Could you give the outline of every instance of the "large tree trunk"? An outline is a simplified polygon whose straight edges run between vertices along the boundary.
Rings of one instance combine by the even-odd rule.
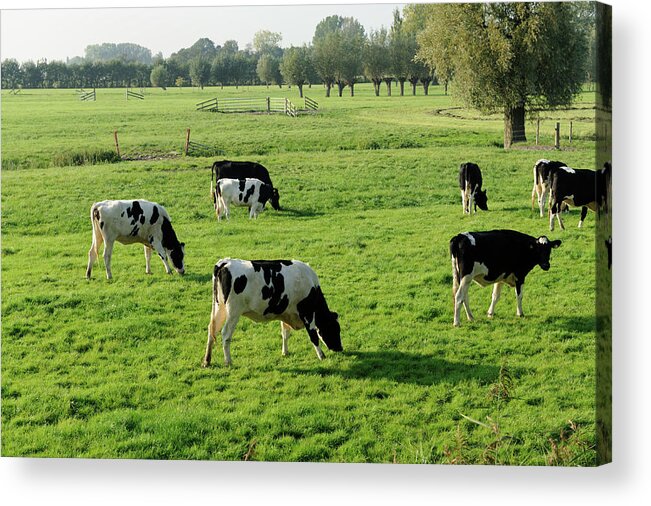
[[[405,79],[399,79],[400,91],[400,96],[404,96],[404,87]]]
[[[428,92],[429,86],[432,80],[428,77],[424,78],[421,78],[420,80],[423,85],[424,91],[424,95],[428,96]]]
[[[345,83],[341,81],[337,81],[338,91],[338,96],[341,97],[342,97],[343,90],[345,86]]]
[[[416,79],[411,79],[409,80],[412,86],[412,93],[415,97],[416,94],[416,91],[418,80]]]
[[[326,83],[326,97],[330,97],[330,93],[331,85],[328,81],[328,83]]]
[[[302,98],[303,98],[303,84],[297,84],[297,86],[299,90],[299,97]]]
[[[373,84],[374,88],[375,96],[379,96],[380,92],[381,79],[373,79]]]
[[[387,86],[387,96],[391,96],[391,87],[393,79],[394,78],[385,78],[384,80]]]
[[[510,148],[512,143],[521,142],[526,142],[525,127],[525,108],[523,103],[514,107],[506,107],[504,113],[504,148],[506,149]]]

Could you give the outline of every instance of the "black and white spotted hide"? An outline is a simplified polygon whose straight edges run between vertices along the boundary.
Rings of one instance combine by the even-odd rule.
[[[563,167],[567,167],[566,163],[559,161],[552,161],[545,159],[540,159],[534,164],[533,171],[533,185],[531,197],[532,201],[532,211],[534,208],[534,199],[537,199],[540,213],[540,217],[544,217],[544,207],[548,202],[548,198],[551,186],[552,175],[558,170]]]
[[[258,214],[264,210],[267,202],[272,198],[273,192],[273,188],[269,185],[257,179],[248,178],[246,179],[235,179],[223,178],[216,181],[215,200],[215,209],[219,221],[223,215],[229,220],[230,213],[229,209],[230,205],[245,206],[249,208],[249,218],[257,218]]]
[[[317,275],[307,264],[296,260],[254,260],[222,259],[214,266],[213,281],[213,298],[206,350],[202,365],[207,368],[211,362],[212,347],[217,336],[221,330],[224,359],[226,366],[231,365],[230,344],[237,322],[242,315],[256,322],[281,321],[282,355],[288,355],[288,339],[291,331],[305,328],[320,360],[326,357],[320,347],[320,340],[332,351],[342,351],[338,314],[330,311],[321,289]]]
[[[98,256],[99,247],[104,243],[104,250],[103,255],[107,279],[112,279],[111,264],[111,259],[113,247],[115,241],[125,244],[139,243],[144,245],[144,249],[146,264],[146,273],[151,274],[150,262],[152,250],[156,251],[163,263],[167,273],[171,274],[170,263],[179,274],[184,274],[184,243],[179,242],[171,223],[169,215],[162,205],[144,200],[108,200],[92,204],[90,214],[93,232],[92,239],[92,244],[88,254],[88,262],[86,277],[90,278],[93,266]]]
[[[581,207],[581,214],[578,227],[581,228],[586,217],[588,209],[596,212],[598,204],[597,201],[597,185],[596,172],[588,169],[575,169],[567,167],[562,167],[553,174],[551,180],[550,208],[549,209],[549,223],[550,231],[554,231],[554,218],[556,218],[561,229],[565,229],[563,222],[561,218],[562,205],[567,204],[573,207]]]
[[[483,210],[488,210],[487,203],[487,198],[486,191],[482,189],[482,176],[481,171],[478,165],[470,162],[460,164],[459,175],[459,186],[461,190],[462,202],[463,210],[464,214],[469,214],[476,211],[477,207]]]
[[[494,230],[482,232],[467,232],[454,236],[450,242],[450,251],[452,266],[454,310],[454,326],[459,326],[461,306],[463,305],[469,322],[474,319],[469,306],[468,290],[472,280],[481,286],[494,285],[491,303],[487,313],[490,318],[494,315],[495,306],[500,296],[503,283],[515,288],[517,304],[516,314],[523,317],[522,302],[522,288],[527,275],[537,264],[546,272],[550,267],[550,258],[551,250],[562,245],[560,240],[550,241],[546,236],[534,237],[512,230]]]

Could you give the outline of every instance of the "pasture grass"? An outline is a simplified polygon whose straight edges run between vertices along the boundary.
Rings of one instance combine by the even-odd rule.
[[[567,230],[549,233],[547,222],[529,209],[533,163],[540,157],[559,158],[574,166],[594,168],[594,127],[581,133],[571,148],[559,153],[531,149],[502,150],[501,119],[458,110],[467,120],[434,112],[459,106],[434,86],[429,96],[373,97],[371,86],[357,85],[355,97],[322,97],[306,89],[321,105],[321,113],[291,118],[278,115],[229,115],[195,112],[193,104],[218,94],[297,97],[295,88],[147,90],[145,101],[126,101],[120,90],[99,90],[97,103],[77,102],[74,90],[32,91],[16,96],[3,95],[2,256],[2,456],[415,463],[470,463],[528,465],[595,465],[595,229],[593,213],[578,230],[578,209],[565,216]],[[223,367],[219,343],[210,369],[201,369],[210,310],[212,265],[222,257],[253,259],[295,258],[308,262],[318,274],[329,306],[340,314],[344,353],[330,353],[319,363],[304,330],[291,335],[288,357],[281,357],[280,323],[256,324],[242,317],[232,340],[233,367]],[[472,286],[469,297],[477,320],[453,329],[449,239],[460,231],[511,228],[564,241],[552,254],[551,271],[533,270],[524,287],[524,319],[516,318],[514,291],[505,289],[492,321],[485,316],[491,290]],[[269,209],[251,221],[243,208],[233,209],[230,221],[216,222],[208,192],[212,158],[182,157],[92,165],[55,167],[59,153],[111,149],[113,129],[119,129],[123,155],[179,153],[188,126],[195,140],[222,146],[228,158],[257,160],[267,166],[281,195],[282,212]],[[145,275],[142,247],[116,245],[112,265],[114,280],[106,281],[101,259],[88,282],[84,277],[91,234],[88,211],[93,202],[109,198],[144,198],[164,204],[186,249],[186,276],[165,275],[161,262],[152,259],[153,275]],[[463,217],[456,180],[458,165],[471,160],[482,166],[490,211]],[[591,103],[587,92],[580,103]]]

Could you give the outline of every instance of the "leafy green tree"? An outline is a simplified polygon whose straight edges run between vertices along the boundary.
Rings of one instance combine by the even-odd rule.
[[[261,81],[265,83],[268,87],[270,83],[274,83],[282,87],[282,76],[280,70],[280,63],[278,59],[270,54],[263,54],[258,60],[256,68],[257,75]]]
[[[310,77],[313,72],[312,67],[312,61],[310,55],[310,49],[305,45],[301,47],[291,47],[285,50],[280,66],[280,70],[283,77],[287,83],[296,85],[299,90],[299,96],[303,98],[303,86],[310,81]]]
[[[282,57],[283,49],[279,47],[282,40],[282,33],[272,32],[268,30],[260,30],[254,34],[253,44],[253,48],[256,53],[261,56],[264,55],[269,55],[278,59]]]
[[[384,27],[379,30],[371,30],[368,35],[363,54],[364,68],[364,75],[373,83],[375,95],[379,96],[381,84],[390,67],[389,41],[387,31]]]
[[[363,51],[366,39],[364,27],[354,17],[343,18],[341,29],[342,33],[340,51],[340,57],[338,61],[338,72],[339,81],[350,87],[350,94],[354,97],[354,85],[363,72]],[[339,85],[339,96],[341,96],[343,87]]]
[[[20,65],[16,59],[6,59],[2,61],[0,68],[1,83],[2,89],[16,89],[22,82],[22,77]]]
[[[400,84],[400,95],[404,96],[404,83],[409,78],[410,70],[410,64],[416,53],[417,49],[416,37],[414,32],[409,32],[405,26],[401,17],[398,8],[393,12],[394,18],[390,33],[390,72]]]
[[[338,59],[340,55],[341,37],[339,31],[343,17],[335,16],[328,16],[318,23],[312,40],[314,66],[316,70],[326,87],[326,97],[329,97],[331,89],[336,80]]]
[[[454,84],[454,90],[467,104],[484,112],[494,112],[501,109],[504,113],[504,145],[507,149],[513,142],[526,141],[525,128],[525,111],[530,108],[569,106],[580,91],[585,75],[587,47],[587,32],[577,17],[577,4],[571,2],[535,3],[433,4],[426,6],[427,17],[424,31],[420,33],[418,57],[443,79],[440,66],[448,65]]]
[[[189,70],[190,77],[193,85],[199,87],[203,90],[204,86],[207,85],[210,79],[211,65],[203,57],[197,57],[190,61]]]
[[[150,77],[151,84],[155,87],[161,87],[164,91],[169,84],[169,75],[167,70],[165,66],[161,64],[157,64],[159,65],[154,66],[151,72]]]

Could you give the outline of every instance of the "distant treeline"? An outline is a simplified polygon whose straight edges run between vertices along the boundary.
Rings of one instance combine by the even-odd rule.
[[[392,26],[367,33],[362,25],[355,19],[335,15],[323,19],[317,26],[311,43],[299,47],[281,48],[282,34],[263,30],[256,33],[253,43],[241,50],[237,41],[229,40],[219,45],[207,38],[201,38],[190,47],[181,49],[166,59],[160,54],[152,57],[150,50],[135,44],[103,44],[87,46],[84,57],[75,57],[65,62],[41,60],[20,63],[13,59],[2,60],[2,89],[37,88],[142,87],[151,85],[164,88],[171,86],[244,85],[264,84],[281,86],[285,84],[296,85],[301,92],[304,84],[324,83],[329,96],[331,88],[336,86],[340,95],[347,85],[353,95],[355,82],[367,80],[375,83],[377,93],[381,83],[399,82],[402,93],[405,82],[411,82],[414,87],[420,82],[427,87],[434,77],[433,71],[414,59],[418,48],[417,40],[418,24],[407,22],[396,9]]]

